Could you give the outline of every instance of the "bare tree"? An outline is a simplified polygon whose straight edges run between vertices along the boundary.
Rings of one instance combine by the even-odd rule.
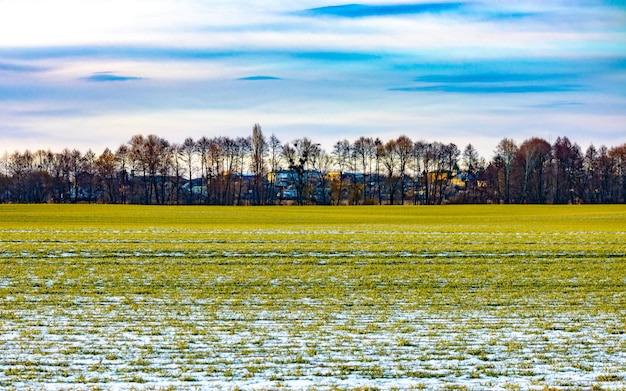
[[[350,166],[350,160],[352,152],[352,146],[348,140],[344,139],[344,140],[339,141],[334,145],[332,154],[334,158],[335,163],[339,170],[339,181],[333,185],[334,191],[331,192],[336,203],[336,205],[339,205],[343,197],[345,184],[346,174]]]
[[[309,179],[308,170],[311,156],[315,154],[319,153],[319,144],[315,144],[308,138],[294,140],[293,147],[287,143],[283,147],[283,155],[289,164],[289,169],[293,171],[295,177],[294,181],[296,185],[296,195],[298,204],[302,205],[305,199],[309,198],[309,193],[307,188]]]
[[[220,146],[220,150],[222,154],[223,164],[223,172],[218,177],[221,189],[221,199],[220,203],[224,205],[232,205],[234,202],[234,192],[231,185],[236,166],[236,157],[238,152],[238,148],[236,140],[226,137],[221,137],[216,140]]]
[[[223,169],[224,165],[224,156],[220,139],[212,139],[209,150],[209,176],[208,181],[209,185],[208,196],[211,203],[219,203],[221,194],[220,185],[221,187],[221,178],[224,171]]]
[[[244,189],[244,171],[246,163],[246,158],[252,149],[251,137],[240,137],[236,139],[236,156],[235,158],[237,170],[237,182],[238,186],[237,193],[237,198],[236,205],[242,205],[242,200],[241,200]]]
[[[153,197],[157,204],[163,204],[165,200],[163,199],[164,192],[162,187],[165,185],[165,178],[159,176],[159,173],[163,172],[165,167],[167,167],[167,153],[169,146],[169,141],[152,134],[147,136],[144,148],[145,148],[145,156],[147,160],[148,173],[149,177],[148,194],[147,198],[148,203],[152,203]],[[158,187],[160,182],[161,188]]]
[[[79,150],[73,149],[69,155],[68,166],[73,186],[73,196],[72,202],[77,204],[79,197],[79,185],[81,169],[81,154]]]
[[[553,189],[554,191],[554,203],[575,203],[579,195],[577,179],[581,173],[582,165],[582,156],[580,148],[577,144],[572,144],[570,140],[566,137],[558,137],[553,147],[553,152],[555,167],[555,172],[553,176],[555,180]]]
[[[193,182],[194,166],[196,158],[196,153],[197,149],[196,144],[192,138],[186,138],[181,146],[180,150],[183,161],[187,168],[189,183],[189,192],[188,203],[193,205],[194,199],[194,184]]]
[[[131,189],[131,202],[138,202],[146,204],[148,203],[148,188],[147,175],[148,167],[147,162],[144,135],[138,134],[133,136],[129,142],[129,161],[131,165],[131,179],[130,183]],[[139,202],[133,197],[137,196],[136,189],[138,185],[142,192],[139,195]]]
[[[90,149],[85,152],[81,160],[82,166],[81,168],[83,179],[81,182],[84,187],[85,193],[88,203],[95,201],[95,191],[97,186],[96,181],[96,164],[95,166],[96,157],[95,153]]]
[[[458,160],[461,153],[457,146],[453,142],[448,144],[440,144],[438,152],[438,163],[440,175],[438,179],[438,185],[437,192],[438,196],[437,200],[437,204],[440,204],[450,196],[454,191],[451,187],[453,177],[458,173]]]
[[[438,173],[434,172],[434,163],[436,160],[437,151],[436,153],[436,143],[429,143],[423,145],[424,149],[422,155],[423,166],[424,172],[422,184],[424,191],[424,199],[427,204],[432,204],[431,195],[431,177],[433,173],[435,179]]]
[[[11,177],[9,171],[9,154],[6,150],[0,159],[0,203],[9,202],[10,200],[10,189]]]
[[[609,151],[609,155],[613,162],[613,180],[614,186],[618,195],[616,198],[622,203],[626,202],[626,143],[619,146],[611,148]]]
[[[13,179],[13,185],[12,189],[14,194],[13,199],[19,203],[29,202],[29,198],[27,192],[27,185],[28,177],[32,171],[33,157],[30,151],[26,150],[23,154],[16,150],[10,157],[9,162],[9,171]]]
[[[532,138],[523,142],[518,150],[517,159],[522,167],[520,203],[534,202],[532,203],[545,203],[544,166],[549,161],[551,152],[551,145],[546,141],[539,138]]]
[[[30,170],[26,178],[26,197],[28,202],[41,203],[47,201],[53,187],[53,181],[50,172],[52,172],[51,166],[53,161],[53,155],[51,152],[43,150],[39,150],[33,153],[26,151],[25,155],[30,154],[32,161]]]
[[[504,192],[505,196],[504,202],[508,204],[510,201],[511,173],[513,165],[513,161],[517,153],[518,148],[514,140],[508,138],[504,138],[499,143],[496,148],[496,154],[501,161],[504,169]]]
[[[265,160],[267,152],[267,141],[264,136],[260,125],[258,123],[253,126],[253,129],[251,144],[252,151],[251,162],[252,173],[254,176],[254,182],[252,188],[252,198],[254,203],[258,205],[262,203],[265,198],[264,195],[264,179],[266,171],[266,165]]]
[[[182,145],[174,143],[170,145],[172,157],[172,167],[174,176],[173,181],[173,191],[174,201],[176,205],[180,204],[180,193],[182,185],[182,175],[183,171],[182,154]]]
[[[400,184],[401,204],[404,204],[406,191],[405,189],[406,181],[406,173],[407,167],[413,155],[413,150],[414,146],[413,142],[409,137],[405,135],[401,135],[396,141],[396,145],[398,161],[398,169],[400,177]]]
[[[319,185],[317,188],[319,193],[313,195],[317,197],[315,201],[324,205],[328,204],[330,201],[327,197],[327,190],[330,184],[329,173],[332,168],[333,162],[333,158],[324,150],[319,149],[316,154],[312,155],[311,164],[313,170],[317,173]]]
[[[172,204],[174,191],[173,187],[175,179],[173,179],[172,175],[175,163],[175,148],[170,142],[160,137],[160,152],[162,155],[158,170],[160,181],[161,202],[163,203]]]
[[[583,192],[582,197],[586,203],[609,203],[614,202],[612,197],[611,184],[613,173],[613,163],[606,146],[602,146],[597,149],[591,144],[584,155],[582,168],[584,174],[582,177]]]
[[[363,177],[363,202],[366,202],[368,198],[372,201],[372,185],[371,176],[373,167],[372,166],[376,153],[376,146],[374,140],[368,137],[361,137],[353,143],[354,153],[357,157]]]
[[[375,158],[376,164],[375,162],[376,170],[376,185],[378,196],[378,204],[382,204],[382,190],[380,168],[381,170],[381,162],[385,154],[385,147],[382,141],[378,138],[374,139],[375,149]]]
[[[275,177],[276,179],[276,173],[280,168],[282,153],[283,148],[280,140],[273,134],[272,134],[269,141],[269,155],[271,171],[273,173],[271,182],[269,184],[267,202],[272,204],[275,202],[276,192],[275,185],[276,187]]]
[[[196,143],[196,148],[199,156],[200,164],[200,172],[201,182],[200,184],[204,192],[206,188],[205,200],[205,204],[209,202],[208,191],[209,169],[209,153],[212,141],[203,135]]]
[[[446,145],[442,143],[436,142],[431,144],[432,160],[435,175],[432,179],[432,189],[431,193],[432,199],[431,203],[440,205],[445,197],[444,190],[447,185],[449,173],[448,170],[448,161],[446,149]]]
[[[399,155],[399,148],[396,140],[392,139],[385,143],[382,158],[383,164],[386,170],[387,184],[387,188],[389,195],[389,202],[392,206],[394,203],[394,196],[398,188],[398,178],[397,174]]]
[[[95,164],[96,170],[104,185],[104,190],[103,195],[104,197],[103,201],[109,203],[117,203],[117,194],[118,184],[116,180],[116,171],[117,167],[115,154],[107,147],[102,154],[96,159]]]
[[[129,180],[129,174],[127,168],[129,161],[130,151],[127,145],[123,144],[124,145],[119,146],[115,154],[116,159],[119,169],[120,195],[121,199],[121,203],[124,204],[128,201],[129,193],[131,190],[131,184]]]
[[[467,195],[466,200],[468,200],[472,203],[476,201],[476,190],[477,178],[476,178],[480,163],[478,151],[475,148],[470,142],[463,151],[462,156],[462,160],[464,168],[466,172],[465,182],[465,194]]]
[[[412,151],[412,167],[414,171],[414,178],[412,182],[413,186],[413,203],[416,204],[422,199],[421,193],[424,187],[420,185],[418,190],[417,186],[421,183],[419,179],[423,179],[424,174],[423,169],[423,164],[425,157],[425,155],[428,145],[425,141],[418,141],[414,143]]]

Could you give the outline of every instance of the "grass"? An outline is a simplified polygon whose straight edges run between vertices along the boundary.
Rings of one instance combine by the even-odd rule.
[[[551,389],[555,387],[626,389],[623,352],[626,348],[626,206],[494,206],[398,207],[159,207],[100,205],[0,205],[0,358],[0,388],[39,389],[54,384],[70,389],[131,387],[137,389],[251,388],[263,381],[270,388],[302,385],[309,389],[480,389],[481,382],[507,389]]]

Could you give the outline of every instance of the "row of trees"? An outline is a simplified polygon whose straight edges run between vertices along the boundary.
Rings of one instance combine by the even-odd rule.
[[[626,144],[611,148],[589,146],[585,152],[566,137],[559,138],[552,144],[540,138],[531,138],[519,144],[508,138],[502,138],[489,162],[481,157],[471,143],[461,150],[455,144],[415,141],[404,135],[384,142],[377,138],[361,137],[353,142],[340,140],[329,153],[307,137],[283,144],[274,134],[267,139],[258,123],[249,137],[188,138],[181,144],[172,143],[155,135],[136,135],[115,150],[106,149],[99,156],[90,150],[83,153],[73,148],[57,152],[43,150],[5,153],[0,163],[0,202],[31,203],[54,202],[94,202],[107,203],[261,205],[282,203],[361,204],[522,203],[626,203]]]

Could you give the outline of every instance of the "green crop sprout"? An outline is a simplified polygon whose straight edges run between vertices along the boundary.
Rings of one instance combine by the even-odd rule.
[[[626,344],[626,206],[477,206],[349,208],[335,207],[170,207],[115,205],[0,205],[0,388],[9,390],[174,389],[304,389],[311,390],[508,389],[512,390],[583,389],[626,390],[626,368],[623,354]]]

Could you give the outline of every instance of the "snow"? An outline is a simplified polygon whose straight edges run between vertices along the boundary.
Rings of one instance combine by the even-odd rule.
[[[320,301],[301,299],[293,303],[286,303],[276,310],[206,313],[202,305],[176,315],[168,314],[172,309],[166,302],[140,296],[141,307],[111,297],[99,303],[92,298],[75,298],[81,309],[31,312],[17,309],[20,322],[3,321],[0,337],[0,385],[54,390],[84,386],[83,379],[90,379],[88,384],[112,390],[163,388],[172,386],[176,389],[273,389],[281,386],[290,389],[316,389],[374,387],[385,390],[424,386],[428,389],[442,389],[449,385],[466,386],[470,389],[506,389],[511,383],[525,389],[541,389],[544,384],[589,387],[602,375],[611,374],[622,380],[607,382],[606,386],[625,387],[626,353],[614,347],[624,346],[624,334],[609,334],[606,327],[621,322],[616,317],[586,316],[578,331],[565,331],[559,324],[566,324],[568,318],[556,317],[541,320],[558,326],[544,329],[534,317],[504,317],[482,312],[470,313],[451,313],[439,316],[426,312],[405,312],[399,309],[382,319],[365,306],[350,307],[323,320],[315,315]],[[33,380],[16,381],[8,373],[13,369],[32,374]],[[202,333],[191,332],[186,325],[196,325]],[[284,312],[285,307],[293,308],[293,312]]]

